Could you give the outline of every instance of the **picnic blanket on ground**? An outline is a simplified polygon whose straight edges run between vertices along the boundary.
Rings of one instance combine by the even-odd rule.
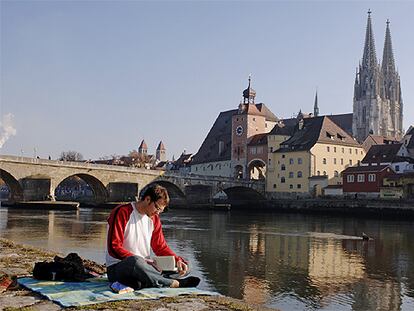
[[[30,278],[19,278],[18,283],[23,286],[42,295],[64,307],[81,306],[112,301],[123,300],[157,299],[165,297],[172,297],[180,295],[187,295],[191,294],[200,295],[221,295],[215,292],[200,290],[196,288],[147,288],[124,294],[118,294],[111,291],[107,279],[91,279],[90,281],[82,282],[43,281]]]

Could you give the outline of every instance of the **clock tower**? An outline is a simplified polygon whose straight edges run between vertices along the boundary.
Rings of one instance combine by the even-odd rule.
[[[247,88],[243,92],[243,98],[239,106],[237,114],[233,115],[232,120],[232,152],[231,161],[235,179],[236,178],[245,178],[247,171],[246,167],[247,165],[247,144],[250,137],[257,133],[252,133],[250,123],[252,120],[249,111],[252,110],[252,106],[255,107],[255,101],[256,93],[251,86],[251,76],[249,76],[249,83]]]

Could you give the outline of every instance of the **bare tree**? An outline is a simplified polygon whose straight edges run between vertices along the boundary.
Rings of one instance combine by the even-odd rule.
[[[130,150],[128,157],[130,158],[130,162],[132,162],[127,166],[140,167],[145,167],[146,164],[150,164],[151,162],[151,158],[149,155],[145,154],[141,154],[136,150],[132,150],[131,152]]]
[[[65,151],[63,152],[62,152],[59,158],[60,161],[81,161],[83,160],[83,156],[81,153],[74,151]]]

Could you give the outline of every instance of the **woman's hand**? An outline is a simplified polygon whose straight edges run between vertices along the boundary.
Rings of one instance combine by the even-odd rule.
[[[180,260],[180,261],[177,262],[177,266],[179,275],[181,276],[185,275],[188,271],[188,265],[184,263],[184,262]]]

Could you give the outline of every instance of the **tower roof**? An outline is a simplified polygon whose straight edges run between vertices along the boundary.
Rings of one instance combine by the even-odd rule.
[[[382,69],[383,73],[394,73],[395,71],[395,64],[392,46],[391,36],[390,31],[389,24],[390,24],[389,20],[387,20],[386,24],[386,30],[384,46],[382,64]]]
[[[366,30],[365,42],[363,54],[362,65],[363,68],[375,68],[376,65],[377,67],[377,60],[375,48],[375,44],[371,20],[371,10],[368,10],[368,16]]]
[[[164,145],[162,141],[160,141],[158,146],[156,150],[166,150]]]
[[[248,78],[249,83],[247,88],[243,91],[243,97],[245,100],[245,101],[247,100],[252,103],[254,103],[255,95],[256,97],[256,92],[251,86],[251,75],[249,75],[249,80]]]
[[[139,145],[139,149],[148,149],[147,145],[144,140],[144,138],[141,142],[140,147]]]

